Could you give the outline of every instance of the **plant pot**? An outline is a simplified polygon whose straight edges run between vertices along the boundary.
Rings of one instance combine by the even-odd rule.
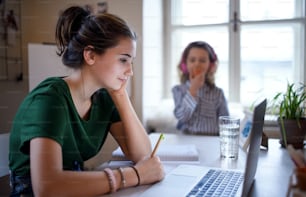
[[[298,121],[294,119],[295,120],[288,119],[284,119],[284,129],[281,124],[280,119],[278,119],[278,123],[279,125],[282,138],[280,141],[282,147],[286,147],[285,145],[284,138],[283,134],[285,133],[286,134],[286,138],[287,144],[292,144],[294,148],[298,149],[302,149],[304,146],[304,142],[306,131],[306,119],[304,118],[299,120],[300,126],[299,128]],[[282,130],[285,129],[285,132]]]

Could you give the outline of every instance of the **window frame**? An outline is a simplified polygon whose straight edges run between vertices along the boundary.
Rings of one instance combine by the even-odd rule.
[[[298,4],[297,4],[296,8],[302,17],[298,17],[291,19],[282,19],[253,21],[242,21],[238,20],[237,27],[238,31],[233,31],[234,21],[234,15],[237,14],[239,20],[240,18],[239,12],[240,6],[240,0],[229,0],[229,22],[227,23],[203,25],[192,25],[188,26],[176,25],[171,25],[171,0],[167,0],[163,1],[164,19],[165,23],[164,24],[164,48],[165,46],[163,61],[164,65],[163,82],[164,86],[163,93],[163,98],[170,98],[172,93],[168,91],[171,89],[171,66],[175,65],[177,62],[171,63],[171,45],[172,47],[171,33],[177,29],[192,28],[227,26],[229,30],[228,34],[229,36],[229,52],[228,67],[229,71],[228,75],[229,79],[228,84],[229,82],[228,102],[240,102],[241,67],[241,53],[240,55],[241,33],[240,31],[242,26],[247,26],[267,24],[292,24],[299,23],[302,27],[300,32],[297,32],[295,38],[300,37],[300,42],[294,44],[299,45],[301,49],[299,54],[295,54],[295,64],[300,66],[294,66],[295,71],[293,71],[295,82],[302,82],[306,83],[305,71],[306,60],[305,55],[306,37],[306,22],[305,18],[306,3],[300,0],[296,0]],[[298,42],[296,38],[294,42]]]

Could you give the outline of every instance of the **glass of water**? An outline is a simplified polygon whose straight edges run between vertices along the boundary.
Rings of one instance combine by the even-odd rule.
[[[236,117],[226,116],[220,116],[219,119],[219,125],[220,145],[220,157],[223,158],[227,158],[235,160],[238,159],[239,147],[239,143],[240,119]]]

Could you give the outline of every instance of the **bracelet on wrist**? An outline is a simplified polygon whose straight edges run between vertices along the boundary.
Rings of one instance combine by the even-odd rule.
[[[125,188],[126,182],[124,174],[124,172],[123,168],[119,167],[118,170],[120,174],[121,178],[121,188]]]
[[[141,185],[140,184],[140,177],[137,169],[133,166],[130,167],[135,171],[135,172],[137,176],[138,181],[136,185],[137,186]]]
[[[107,177],[109,182],[110,192],[111,193],[117,192],[116,191],[116,180],[113,172],[110,168],[106,168],[102,171],[104,171]]]

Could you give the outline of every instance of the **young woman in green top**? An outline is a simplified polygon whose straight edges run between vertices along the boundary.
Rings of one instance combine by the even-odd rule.
[[[11,176],[12,196],[95,196],[116,191],[120,188],[153,183],[161,180],[164,176],[163,167],[158,157],[150,157],[151,145],[147,134],[133,109],[126,90],[127,80],[133,75],[132,64],[136,54],[136,35],[123,20],[112,14],[93,15],[87,10],[77,6],[72,6],[61,13],[57,23],[56,32],[56,38],[59,56],[62,56],[62,63],[75,71],[70,75],[61,77],[50,77],[39,84],[23,101],[16,115],[11,132],[9,161]],[[134,162],[134,166],[112,170],[108,168],[102,171],[83,171],[83,162],[97,154],[106,139],[108,132],[110,132],[128,158]]]

